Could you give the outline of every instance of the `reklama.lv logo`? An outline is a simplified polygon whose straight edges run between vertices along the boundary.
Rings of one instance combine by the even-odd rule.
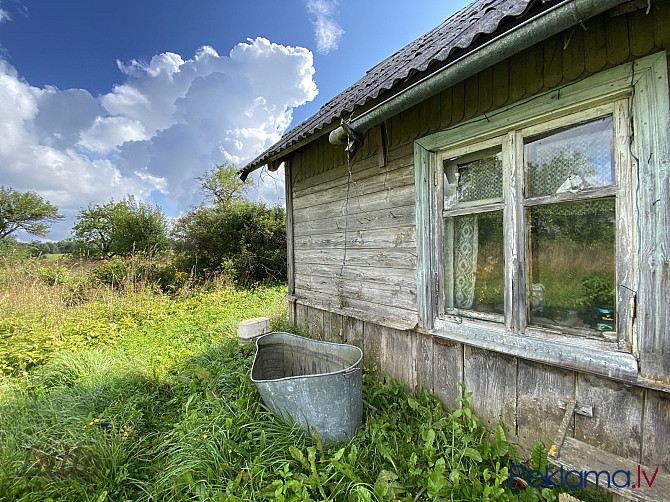
[[[545,471],[531,470],[527,472],[522,465],[511,465],[510,470],[510,476],[509,485],[511,489],[515,480],[523,486],[531,488],[559,487],[578,488],[586,488],[589,481],[597,487],[609,488],[613,486],[617,488],[628,488],[635,489],[641,487],[643,482],[647,483],[648,487],[652,487],[658,471],[657,467],[650,480],[644,469],[637,465],[637,481],[634,475],[631,485],[631,471],[617,470],[612,473],[606,470],[598,471],[593,470],[587,471],[565,470],[563,466],[551,473],[546,465]]]

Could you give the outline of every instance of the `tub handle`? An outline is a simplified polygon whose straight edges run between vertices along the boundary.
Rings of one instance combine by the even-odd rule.
[[[356,367],[348,370],[345,370],[343,373],[344,376],[348,376],[353,374],[361,370],[361,368],[360,367]]]

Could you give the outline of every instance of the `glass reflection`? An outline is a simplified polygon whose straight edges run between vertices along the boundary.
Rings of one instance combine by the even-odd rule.
[[[611,198],[572,203],[565,203],[534,207],[528,210],[528,220],[530,227],[530,301],[532,306],[530,313],[532,324],[555,325],[601,331],[615,331],[616,305],[615,228],[615,200]]]
[[[612,116],[607,116],[590,122],[575,126],[526,142],[524,158],[526,163],[527,179],[526,195],[534,197],[579,190],[586,188],[611,185],[615,183],[613,148],[613,127]]]

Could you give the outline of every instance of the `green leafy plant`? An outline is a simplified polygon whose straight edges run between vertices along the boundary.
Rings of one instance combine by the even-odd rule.
[[[262,202],[235,201],[223,207],[197,208],[179,219],[175,226],[174,235],[177,239],[175,245],[178,255],[179,268],[186,270],[194,269],[201,275],[218,271],[224,271],[240,286],[247,287],[264,282],[278,282],[286,279],[286,218],[284,209],[280,207],[268,207]]]
[[[160,207],[136,199],[130,195],[117,202],[111,200],[105,204],[92,204],[80,210],[73,228],[73,233],[78,246],[72,249],[75,254],[94,257],[131,256],[136,254],[153,255],[161,253],[168,248],[168,222]]]

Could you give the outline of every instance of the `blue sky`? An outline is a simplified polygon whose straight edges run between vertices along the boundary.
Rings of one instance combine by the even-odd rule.
[[[231,161],[241,165],[277,140],[281,134],[317,111],[324,103],[360,78],[368,69],[448,17],[469,2],[329,0],[264,1],[90,0],[0,0],[0,184],[38,192],[60,207],[68,220],[55,226],[48,238],[66,238],[77,210],[91,202],[99,203],[131,193],[161,203],[170,216],[177,216],[201,201],[195,177],[218,162]],[[272,203],[283,203],[283,182],[280,176],[261,185],[252,196]]]

